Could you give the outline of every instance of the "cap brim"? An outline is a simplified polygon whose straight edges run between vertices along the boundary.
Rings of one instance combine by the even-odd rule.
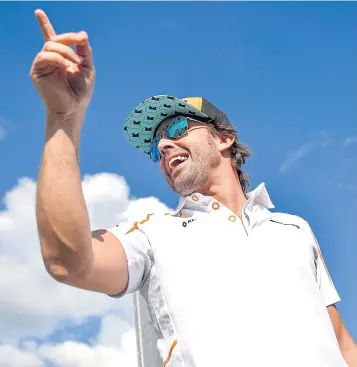
[[[195,107],[176,97],[165,95],[156,95],[145,100],[129,113],[124,122],[124,132],[126,138],[130,144],[148,154],[150,154],[151,148],[151,144],[155,131],[159,124],[170,116],[179,115],[183,115],[201,118],[208,118],[208,116]]]

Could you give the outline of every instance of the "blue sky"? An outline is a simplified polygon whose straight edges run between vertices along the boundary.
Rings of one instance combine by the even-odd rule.
[[[97,76],[95,89],[83,129],[80,159],[82,174],[105,172],[117,173],[125,178],[134,197],[155,196],[172,208],[176,206],[177,198],[168,188],[156,165],[126,142],[122,132],[124,118],[129,111],[145,98],[155,94],[170,94],[178,96],[204,96],[225,112],[237,128],[241,140],[251,148],[252,156],[246,166],[254,187],[262,181],[266,183],[277,211],[300,215],[308,220],[318,239],[326,262],[342,300],[339,307],[348,329],[357,341],[357,273],[355,265],[357,254],[356,240],[357,234],[357,125],[357,38],[356,3],[336,2],[198,3],[148,3],[126,2],[26,3],[0,3],[0,42],[2,46],[0,98],[0,197],[17,184],[18,178],[26,176],[36,180],[44,139],[44,109],[28,75],[33,58],[42,46],[42,37],[32,11],[39,7],[46,11],[58,33],[83,30],[87,31],[93,50]],[[89,335],[77,333],[87,340]],[[96,325],[85,330],[97,330]]]

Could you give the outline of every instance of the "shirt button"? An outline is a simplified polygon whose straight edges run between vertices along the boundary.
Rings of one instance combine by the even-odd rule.
[[[212,208],[215,210],[218,210],[220,206],[219,203],[215,202],[212,204]]]
[[[236,221],[236,216],[234,215],[230,215],[228,219],[232,222]]]
[[[197,195],[192,195],[191,199],[192,197],[192,200],[196,201],[200,200],[199,199]]]

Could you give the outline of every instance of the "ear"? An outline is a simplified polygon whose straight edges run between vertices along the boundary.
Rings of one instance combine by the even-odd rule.
[[[216,145],[217,143],[217,148],[222,154],[224,151],[228,151],[230,147],[231,147],[235,140],[235,137],[232,135],[226,136],[219,134],[217,134],[217,140]]]

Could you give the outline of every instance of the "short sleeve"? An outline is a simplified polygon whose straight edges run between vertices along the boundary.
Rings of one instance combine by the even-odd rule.
[[[118,295],[111,295],[109,296],[119,298],[126,294],[133,293],[139,289],[149,274],[152,264],[152,250],[148,239],[145,233],[134,225],[124,222],[114,227],[107,229],[110,232],[119,240],[123,247],[127,258],[129,278],[127,289],[122,293]]]
[[[316,240],[317,249],[318,249],[317,273],[318,284],[324,298],[326,307],[338,302],[341,300],[330,275],[328,271],[327,267],[322,255],[319,245]]]
[[[317,252],[317,282],[324,299],[326,307],[336,303],[341,300],[330,275],[326,264],[323,258],[321,250],[318,242],[311,228],[308,223],[306,223],[309,231],[309,235],[312,236]]]

